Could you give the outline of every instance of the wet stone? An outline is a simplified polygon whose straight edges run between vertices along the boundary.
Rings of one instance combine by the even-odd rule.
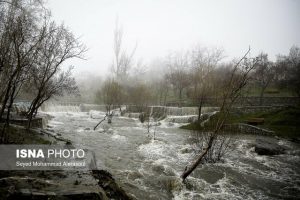
[[[193,149],[191,148],[182,148],[184,149],[180,149],[180,153],[184,154],[188,153],[192,153],[193,151]]]
[[[255,152],[259,155],[276,155],[285,153],[285,148],[277,144],[277,140],[273,138],[262,139],[260,138],[261,139],[256,139],[255,146]]]
[[[165,169],[164,166],[160,165],[154,165],[152,168],[153,171],[159,174],[163,173]]]
[[[141,173],[137,172],[133,172],[128,174],[128,179],[134,180],[140,178],[144,177],[143,176]]]

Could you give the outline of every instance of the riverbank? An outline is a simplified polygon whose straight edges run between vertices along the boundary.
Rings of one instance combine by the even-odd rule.
[[[236,111],[230,114],[225,124],[233,124],[240,123],[253,124],[258,127],[264,129],[268,130],[273,131],[276,136],[291,138],[300,138],[300,107],[292,106],[281,108],[271,110],[263,111],[259,111],[248,113],[243,112],[243,110]],[[198,131],[205,130],[213,130],[218,114],[212,116],[210,120],[206,123],[204,127],[199,124],[199,122],[191,123],[187,125],[182,126],[179,128]]]
[[[118,199],[132,199],[119,185],[108,171],[103,170],[83,171],[65,171],[61,170],[49,171],[0,171],[0,199],[51,199],[55,200],[62,199],[91,199],[95,200]],[[38,129],[26,130],[24,127],[12,124],[6,131],[5,133],[8,137],[6,143],[9,144],[60,144],[62,145],[71,143],[67,140],[63,140],[60,136],[59,138],[42,129]],[[0,127],[4,126],[0,123]]]

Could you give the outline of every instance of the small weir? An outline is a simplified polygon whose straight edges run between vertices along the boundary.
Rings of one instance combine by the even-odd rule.
[[[60,102],[58,103],[46,103],[42,109],[42,111],[47,112],[88,112],[92,110],[101,111],[103,111],[103,113],[106,109],[105,105],[91,104],[72,103],[64,102]]]
[[[198,107],[178,107],[156,106],[148,106],[150,107],[144,108],[144,112],[147,112],[152,118],[157,119],[165,119],[166,122],[179,123],[190,123],[196,121],[198,117]],[[44,106],[43,111],[48,112],[80,112],[101,111],[105,113],[106,109],[105,105],[92,104],[88,104],[72,103],[63,102],[61,103],[48,103]],[[126,111],[124,115],[125,117],[134,118],[139,118],[141,112],[139,107],[131,105],[128,105],[123,107]],[[210,113],[218,110],[218,107],[202,107],[202,113]]]

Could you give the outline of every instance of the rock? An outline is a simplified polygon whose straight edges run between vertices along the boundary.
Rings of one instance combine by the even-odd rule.
[[[113,134],[113,129],[109,128],[106,132],[106,133],[111,134]]]
[[[188,153],[192,153],[193,151],[193,149],[191,148],[182,148],[181,150],[180,148],[180,153],[184,154]]]
[[[163,173],[165,169],[164,166],[160,165],[154,165],[152,168],[153,171],[159,174],[162,174]]]
[[[288,140],[295,143],[300,143],[300,138],[293,137]]]
[[[71,145],[72,144],[71,141],[66,141],[65,145],[66,144],[67,145]]]
[[[167,167],[166,167],[164,171],[164,174],[167,176],[176,176],[176,175],[172,169],[173,168]]]
[[[85,128],[86,129],[83,129],[87,131],[91,129],[89,128]]]
[[[209,117],[210,116],[209,113],[205,113],[201,114],[200,120],[201,122],[207,120]]]
[[[132,172],[128,174],[128,179],[133,180],[138,179],[143,177],[143,175],[139,172]]]
[[[162,188],[166,188],[166,190],[170,192],[174,191],[178,191],[181,190],[182,186],[183,186],[182,181],[181,179],[175,176],[168,176],[164,177],[159,177],[157,182],[159,182],[156,184],[161,185]]]
[[[94,177],[95,178],[99,180],[98,184],[105,192],[107,197],[111,199],[115,199],[130,200],[132,199],[116,182],[115,180],[110,173],[104,170],[93,170],[92,173]]]
[[[168,126],[174,126],[174,123],[170,122],[169,121]]]
[[[277,140],[273,138],[269,138],[265,139],[259,138],[261,139],[256,139],[255,146],[255,152],[259,155],[275,155],[282,154],[284,153],[286,149],[283,147],[277,144]]]
[[[28,189],[20,189],[18,193],[21,194],[23,195],[21,196],[31,196],[31,191]]]
[[[50,128],[48,128],[44,130],[54,133],[54,130]]]
[[[31,177],[27,175],[35,176],[41,173],[36,173],[27,171],[26,176],[24,176],[24,171],[18,172],[12,172],[14,173],[18,173],[13,176],[0,178],[0,199],[30,199],[49,200],[47,199],[56,200],[72,200],[76,199],[80,200],[84,199],[99,200],[107,200],[109,199],[106,195],[105,191],[97,185],[96,179],[88,173],[84,175],[83,179],[78,179],[71,185],[73,178],[71,178],[79,172],[51,171],[47,172],[45,178]],[[64,178],[59,178],[53,173],[61,173],[66,174],[69,176]],[[46,179],[46,177],[52,178],[54,180]]]
[[[80,183],[80,181],[76,180],[74,183],[74,185],[79,185]]]
[[[140,113],[138,119],[139,117],[140,122],[143,123],[144,123],[144,122],[146,119],[146,115],[144,113]]]
[[[105,192],[99,192],[93,191],[95,192],[90,191],[86,192],[81,191],[77,192],[75,191],[72,193],[62,195],[67,199],[78,200],[88,199],[95,200],[106,200],[110,199],[103,193]]]
[[[104,133],[106,131],[102,128],[101,128],[99,129],[98,130],[99,133]]]

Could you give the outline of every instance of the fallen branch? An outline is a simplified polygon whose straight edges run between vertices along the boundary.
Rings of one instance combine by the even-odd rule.
[[[208,152],[211,147],[212,143],[214,139],[214,137],[211,137],[208,145],[204,150],[199,156],[196,160],[189,168],[187,165],[184,171],[181,176],[181,177],[183,181],[184,182],[187,176],[189,176],[197,167],[200,163],[203,158]]]
[[[97,127],[104,121],[105,121],[105,120],[107,116],[107,114],[94,128],[95,131]]]

